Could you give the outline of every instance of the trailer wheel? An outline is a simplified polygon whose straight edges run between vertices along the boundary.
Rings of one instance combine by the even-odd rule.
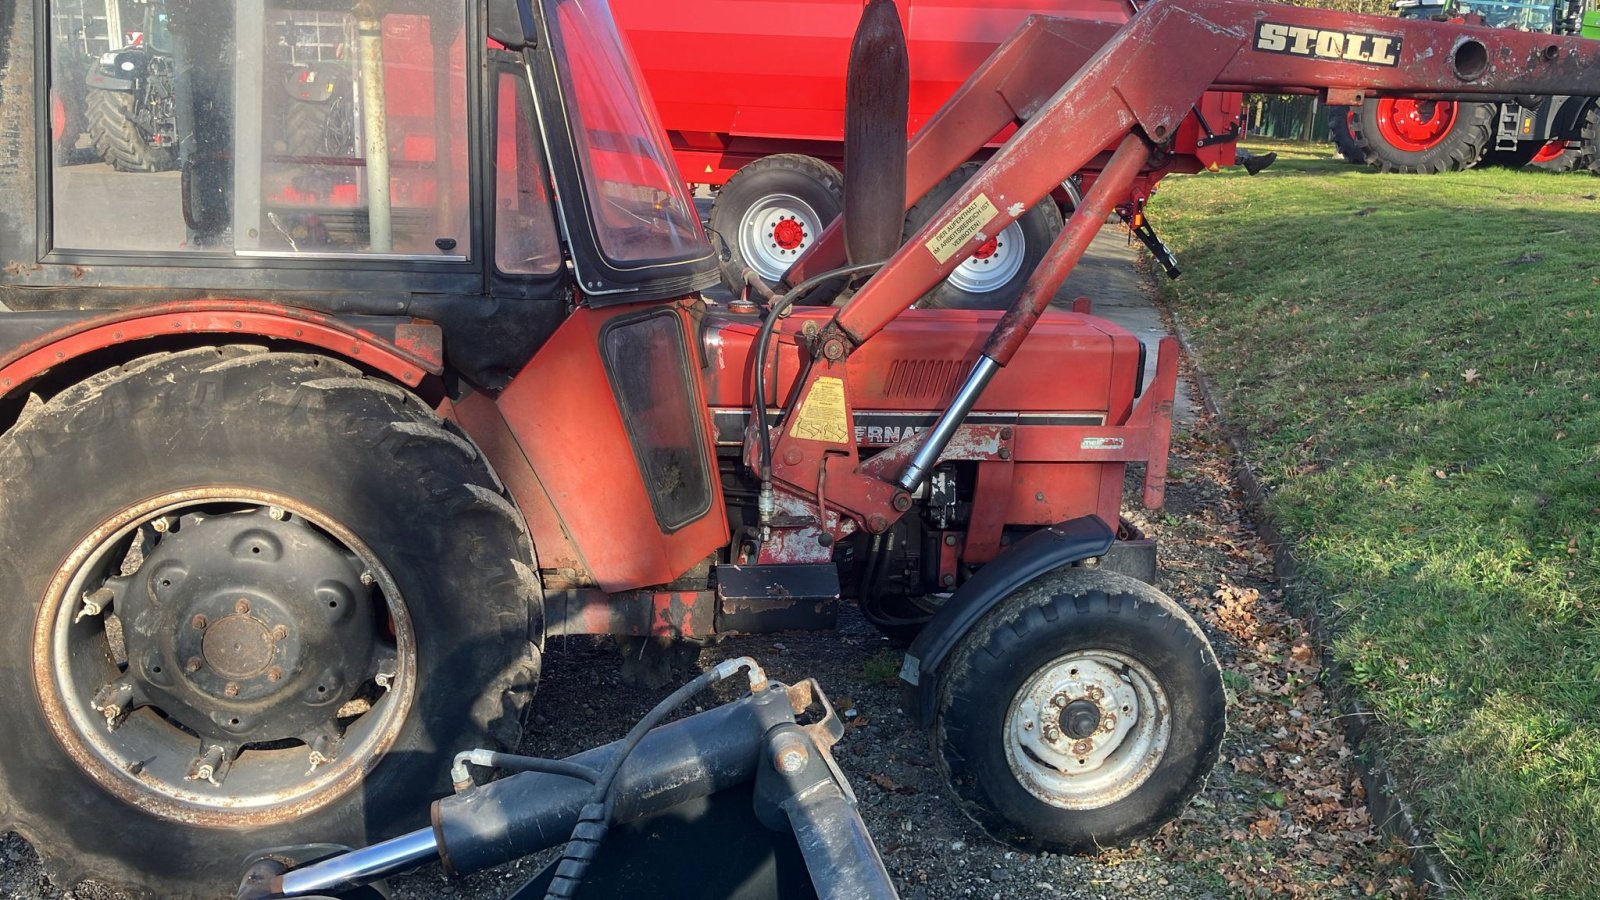
[[[173,155],[165,148],[152,146],[134,121],[133,114],[134,96],[129,92],[92,89],[88,92],[88,129],[95,149],[104,161],[120,172],[160,172],[174,167]]]
[[[143,897],[231,897],[238,862],[260,847],[323,841],[360,845],[426,824],[426,800],[444,790],[450,758],[464,747],[513,744],[540,666],[529,628],[538,625],[539,595],[523,525],[475,448],[408,393],[326,358],[226,345],[151,356],[90,378],[27,413],[0,441],[0,715],[9,735],[0,745],[0,805],[6,821],[31,841],[59,887],[93,877]]]
[[[1357,143],[1351,131],[1351,121],[1357,110],[1351,107],[1329,107],[1328,112],[1328,125],[1332,141],[1340,155],[1348,162],[1355,164],[1365,164],[1368,160],[1367,151],[1364,145]]]
[[[818,159],[800,154],[778,154],[762,158],[741,168],[718,190],[710,212],[710,229],[721,236],[731,257],[721,265],[724,285],[737,296],[743,291],[742,271],[748,266],[770,285],[776,286],[792,263],[817,240],[824,228],[841,213],[843,206],[843,178],[836,168]]]
[[[932,731],[936,762],[966,813],[996,838],[1021,845],[1079,853],[1122,844],[1151,833],[1176,816],[1199,791],[1218,757],[1225,726],[1225,700],[1217,658],[1196,623],[1169,597],[1131,577],[1104,571],[1065,567],[1034,580],[1003,601],[963,638],[940,675],[939,700]]]
[[[1040,202],[983,244],[942,282],[923,296],[917,305],[930,308],[1005,309],[1020,294],[1025,283],[1063,227],[1061,212],[1054,202]],[[930,220],[934,215],[978,170],[978,163],[968,163],[950,173],[907,211],[904,236],[906,240]]]
[[[1403,98],[1374,98],[1366,101],[1349,122],[1352,139],[1366,149],[1368,162],[1384,172],[1408,174],[1435,174],[1469,169],[1477,165],[1491,145],[1498,105],[1490,103],[1419,100]]]

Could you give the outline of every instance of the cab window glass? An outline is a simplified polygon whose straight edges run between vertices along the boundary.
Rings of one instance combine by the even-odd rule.
[[[369,254],[459,258],[469,256],[465,5],[447,0],[415,0],[402,5],[372,4],[373,18],[362,22],[346,7],[319,2],[137,0],[54,0],[51,9],[51,97],[54,110],[52,240],[56,249],[234,253],[242,255]]]
[[[556,7],[556,24],[561,53],[560,82],[601,249],[610,260],[621,263],[676,259],[705,253],[705,236],[664,138],[652,102],[606,4],[586,0],[561,0]]]
[[[531,92],[525,72],[520,71],[500,71],[496,81],[495,243],[494,252],[496,269],[505,274],[547,275],[556,272],[561,262],[561,253],[536,122],[533,113]]]

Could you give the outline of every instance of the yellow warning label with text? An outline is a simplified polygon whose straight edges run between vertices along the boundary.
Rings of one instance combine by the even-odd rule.
[[[959,212],[955,218],[925,243],[926,247],[940,264],[944,263],[978,233],[979,229],[994,217],[999,211],[986,195],[981,194]]]
[[[814,383],[802,404],[790,432],[795,437],[808,440],[842,444],[848,444],[850,424],[847,412],[843,380],[835,377],[819,377]]]

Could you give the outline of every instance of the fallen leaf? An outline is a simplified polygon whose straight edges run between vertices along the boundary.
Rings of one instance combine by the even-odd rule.
[[[1471,384],[1481,380],[1481,374],[1474,368],[1468,368],[1461,373],[1462,377],[1466,383]]]

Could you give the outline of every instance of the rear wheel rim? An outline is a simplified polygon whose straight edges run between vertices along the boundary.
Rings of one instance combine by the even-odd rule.
[[[745,211],[740,221],[738,243],[741,256],[750,267],[767,282],[777,282],[806,249],[814,243],[821,230],[820,217],[809,203],[791,194],[777,193],[761,197]]]
[[[1422,152],[1438,146],[1450,132],[1456,120],[1458,105],[1451,101],[1418,100],[1406,98],[1380,98],[1377,104],[1377,128],[1380,135],[1390,145],[1407,152]]]
[[[244,489],[204,489],[171,493],[121,511],[93,531],[69,555],[50,584],[35,625],[33,677],[50,730],[77,766],[110,793],[151,814],[187,824],[254,828],[297,819],[355,789],[382,754],[392,747],[414,701],[417,665],[414,629],[396,583],[367,546],[334,519],[281,496]],[[218,729],[235,706],[221,698],[209,707],[213,722],[198,718],[194,707],[175,714],[151,702],[124,700],[115,730],[108,725],[116,694],[105,687],[127,680],[139,692],[150,690],[149,657],[127,658],[131,644],[114,607],[102,614],[87,613],[83,601],[121,571],[138,580],[145,567],[138,557],[155,558],[160,544],[130,556],[129,548],[172,521],[204,512],[208,516],[253,515],[297,521],[352,559],[371,595],[357,601],[369,605],[388,638],[371,637],[388,648],[374,655],[373,671],[358,673],[328,701],[314,701],[335,727],[337,740],[312,743],[298,735],[260,734],[256,740],[236,740],[221,753],[226,761],[209,759]],[[251,681],[281,683],[284,691],[322,688],[317,669],[302,678],[273,665],[273,655],[223,655],[217,645],[270,633],[252,619],[262,613],[245,607],[206,624],[193,616],[188,626],[201,632],[208,664],[193,670],[182,660],[159,678],[193,678],[218,670],[241,704],[250,699]],[[294,635],[274,631],[277,641],[292,642]],[[163,669],[175,662],[165,653]]]
[[[1061,656],[1035,671],[1013,697],[1003,727],[1004,753],[1013,776],[1029,794],[1054,807],[1078,810],[1101,808],[1121,800],[1147,781],[1164,756],[1171,737],[1172,715],[1166,692],[1149,668],[1129,656],[1110,650],[1084,650]]]
[[[1025,241],[1020,223],[1013,221],[996,236],[988,240],[948,276],[948,283],[966,292],[977,294],[985,294],[1001,289],[1013,279],[1021,269],[1026,250]]]

